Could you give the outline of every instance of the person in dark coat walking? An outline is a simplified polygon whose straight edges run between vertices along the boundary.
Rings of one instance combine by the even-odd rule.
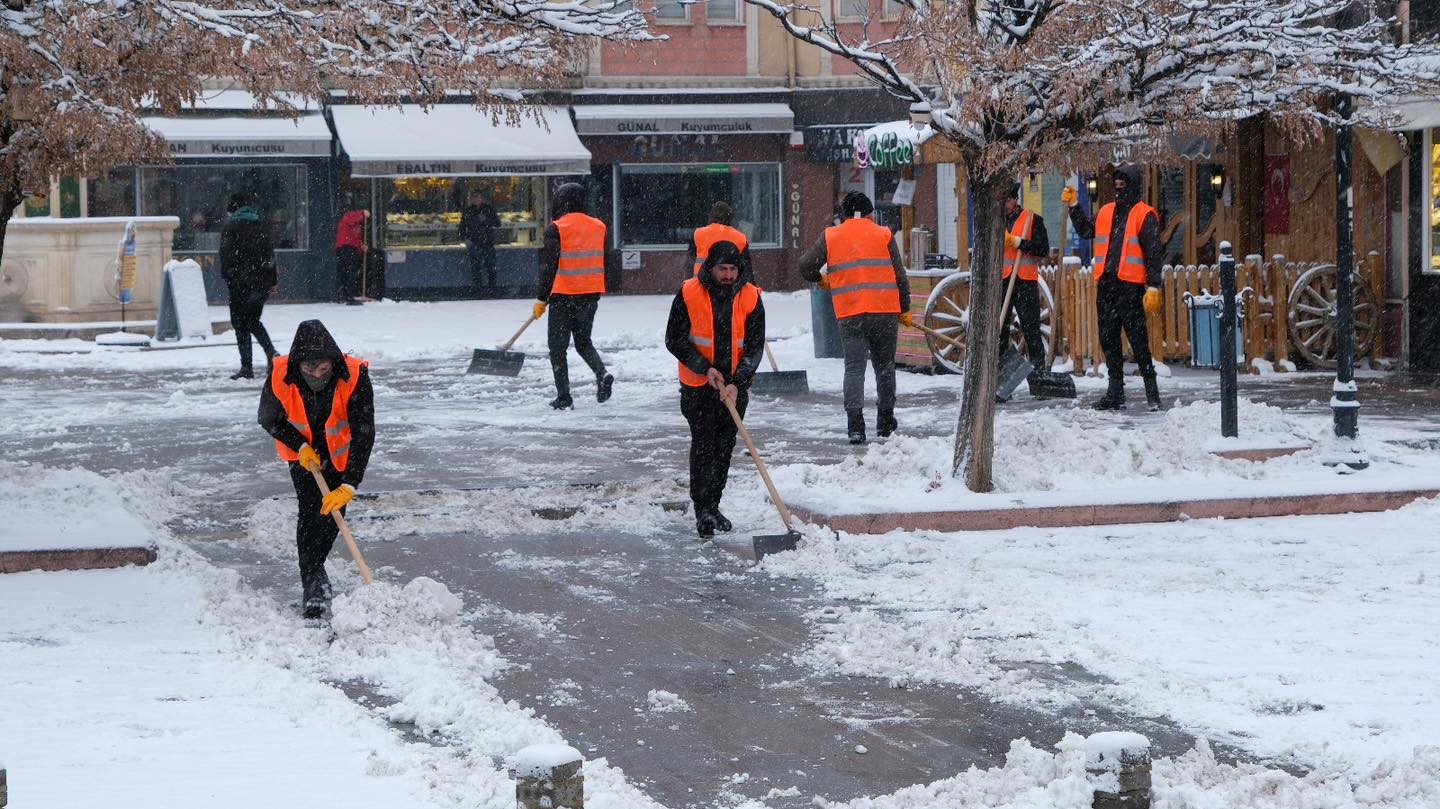
[[[373,392],[366,361],[343,354],[321,320],[308,320],[299,324],[288,355],[276,358],[260,398],[257,421],[275,440],[280,459],[287,461],[298,504],[296,543],[302,586],[304,618],[322,618],[330,603],[331,586],[323,565],[339,532],[331,513],[338,509],[342,514],[364,477],[375,437]],[[332,492],[323,498],[312,471],[320,471]]]
[[[1018,260],[1018,274],[1010,301],[1010,308],[1001,313],[1002,323],[1008,324],[1011,310],[1017,314],[1031,363],[1036,371],[1048,371],[1041,327],[1041,309],[1039,289],[1039,263],[1049,256],[1048,236],[1043,217],[1019,205],[1020,188],[1017,183],[1011,187],[1004,204],[1006,230],[1004,241],[1005,248],[1002,281],[1008,285],[1010,275]],[[998,346],[1002,355],[1008,340],[1008,328]]]
[[[1139,166],[1119,166],[1114,175],[1115,201],[1102,206],[1094,222],[1076,206],[1076,191],[1068,186],[1062,192],[1062,203],[1070,209],[1070,218],[1080,238],[1095,239],[1094,271],[1097,282],[1097,308],[1099,339],[1106,358],[1108,393],[1094,404],[1095,409],[1116,410],[1125,408],[1122,328],[1129,343],[1144,383],[1148,408],[1156,412],[1162,406],[1149,345],[1146,314],[1160,311],[1163,251],[1158,213],[1141,199],[1142,179]]]
[[[252,335],[260,344],[268,361],[277,354],[261,319],[265,302],[274,291],[278,280],[268,223],[261,222],[258,214],[242,193],[231,196],[227,206],[229,218],[222,231],[219,253],[222,277],[228,287],[231,325],[236,334],[241,368],[230,379],[253,378],[252,351]]]
[[[802,278],[829,288],[844,346],[843,402],[847,417],[847,434],[850,444],[863,444],[866,440],[863,412],[865,367],[867,356],[875,372],[877,392],[876,434],[886,438],[899,427],[895,414],[895,357],[899,325],[913,326],[908,278],[890,229],[873,222],[874,203],[862,192],[849,192],[841,202],[842,222],[825,230],[815,244],[800,256],[798,267]],[[829,267],[822,279],[822,267]]]
[[[495,208],[487,202],[482,191],[476,190],[471,192],[468,205],[463,209],[458,234],[465,241],[473,279],[477,289],[486,295],[493,296],[496,292],[497,281],[496,276],[495,229],[502,225]]]
[[[572,335],[577,352],[596,376],[598,402],[606,402],[612,394],[613,381],[592,341],[592,331],[599,300],[606,290],[607,278],[614,273],[614,253],[607,249],[607,229],[603,221],[588,215],[585,189],[577,183],[566,183],[557,190],[552,200],[552,223],[546,227],[540,256],[538,299],[532,310],[536,320],[550,308],[548,327],[548,348],[557,395],[550,405],[556,409],[573,408],[573,400],[570,393],[567,354]]]
[[[709,538],[717,531],[732,531],[732,524],[719,510],[738,430],[724,403],[730,402],[743,417],[748,403],[748,389],[761,360],[765,338],[765,315],[759,289],[753,284],[748,260],[734,242],[720,241],[712,245],[698,275],[686,281],[672,303],[666,329],[665,346],[679,361],[681,411],[690,426],[691,440],[689,455],[690,491],[699,537]]]

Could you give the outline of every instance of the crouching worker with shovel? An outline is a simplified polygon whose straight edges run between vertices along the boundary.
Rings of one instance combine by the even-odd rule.
[[[330,605],[331,588],[324,564],[340,529],[332,514],[338,510],[342,514],[363,478],[375,439],[373,394],[366,361],[343,354],[320,320],[306,320],[299,325],[287,356],[277,357],[259,403],[258,422],[275,440],[280,459],[287,461],[298,501],[297,548],[303,595],[303,617],[322,618]]]
[[[666,330],[665,346],[679,361],[681,411],[690,426],[690,494],[695,508],[697,534],[704,539],[732,528],[731,522],[718,510],[737,437],[737,425],[727,409],[727,403],[743,416],[747,406],[749,385],[761,360],[765,338],[765,318],[760,289],[750,282],[749,267],[739,247],[727,240],[714,243],[697,276],[686,281],[672,303]]]

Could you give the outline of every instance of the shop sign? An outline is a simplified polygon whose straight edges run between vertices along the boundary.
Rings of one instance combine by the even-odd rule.
[[[882,169],[913,165],[916,150],[914,142],[907,138],[900,137],[894,131],[887,131],[877,134],[867,134],[863,132],[855,138],[855,162],[858,168],[873,168]]]
[[[856,139],[874,124],[857,124],[855,125],[827,125],[807,127],[804,132],[805,154],[807,162],[825,164],[848,164],[854,160],[856,151]]]
[[[698,162],[723,161],[723,152],[718,136],[714,135],[683,136],[670,135],[668,136],[637,136],[631,142],[627,154],[628,158],[636,160],[681,160]]]
[[[641,258],[639,250],[622,250],[622,270],[637,270],[641,268]]]
[[[353,162],[351,174],[356,177],[454,176],[495,176],[584,175],[590,172],[588,161],[565,160],[552,162],[494,162],[467,160],[404,160],[396,161],[374,160],[361,160]]]
[[[577,133],[583,135],[619,135],[642,134],[666,135],[753,134],[787,134],[791,131],[792,119],[778,116],[707,118],[631,118],[581,117],[576,122]]]
[[[277,156],[330,156],[330,142],[326,140],[294,140],[241,142],[221,140],[182,140],[169,142],[169,148],[173,157],[254,157]]]
[[[790,248],[800,250],[802,233],[802,196],[800,183],[792,182],[790,188],[788,226],[790,241]]]

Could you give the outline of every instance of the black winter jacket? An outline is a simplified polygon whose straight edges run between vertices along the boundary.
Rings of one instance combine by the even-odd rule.
[[[273,248],[268,224],[260,220],[254,209],[247,206],[234,211],[222,230],[219,253],[222,277],[232,290],[268,289],[276,285],[277,279]]]
[[[301,322],[292,343],[285,382],[296,386],[302,395],[311,436],[323,436],[334,398],[336,379],[348,379],[349,372],[344,355],[324,325],[318,319]],[[349,403],[348,418],[351,434],[351,446],[347,467],[342,475],[342,482],[357,488],[363,479],[373,447],[375,434],[373,392],[367,370],[363,365]],[[283,406],[272,390],[268,377],[262,389],[257,416],[258,424],[277,440],[296,452],[306,442],[302,433],[289,422]],[[300,361],[330,357],[334,369],[329,383],[317,393],[301,378]],[[325,468],[332,468],[327,441],[318,440],[311,446],[321,458]]]
[[[728,242],[718,242],[702,267],[699,281],[710,295],[714,319],[714,336],[715,360],[713,364],[703,356],[691,341],[691,321],[683,292],[677,293],[672,303],[667,324],[665,342],[667,349],[691,371],[704,376],[712,366],[719,369],[727,382],[743,389],[748,388],[760,363],[765,343],[765,315],[762,298],[745,321],[745,345],[743,354],[733,375],[726,372],[731,364],[733,306],[735,293],[753,277],[747,262],[739,263],[738,250]],[[740,277],[732,287],[721,286],[715,279],[712,270],[719,260],[727,256],[741,267]],[[722,245],[728,245],[728,252]]]

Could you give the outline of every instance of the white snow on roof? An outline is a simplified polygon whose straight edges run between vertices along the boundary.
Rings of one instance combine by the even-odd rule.
[[[493,120],[489,112],[467,104],[443,104],[425,109],[415,104],[396,107],[336,106],[331,109],[335,126],[345,152],[357,166],[366,163],[409,161],[431,163],[443,161],[474,161],[494,163],[521,161],[532,163],[584,164],[587,171],[591,153],[581,144],[565,110],[552,107],[538,108],[539,120],[528,113],[516,124]]]
[[[146,117],[142,119],[146,126],[160,134],[170,141],[191,141],[198,140],[221,141],[329,141],[332,136],[322,117],[318,115],[303,115],[294,119],[282,116],[270,117]]]

